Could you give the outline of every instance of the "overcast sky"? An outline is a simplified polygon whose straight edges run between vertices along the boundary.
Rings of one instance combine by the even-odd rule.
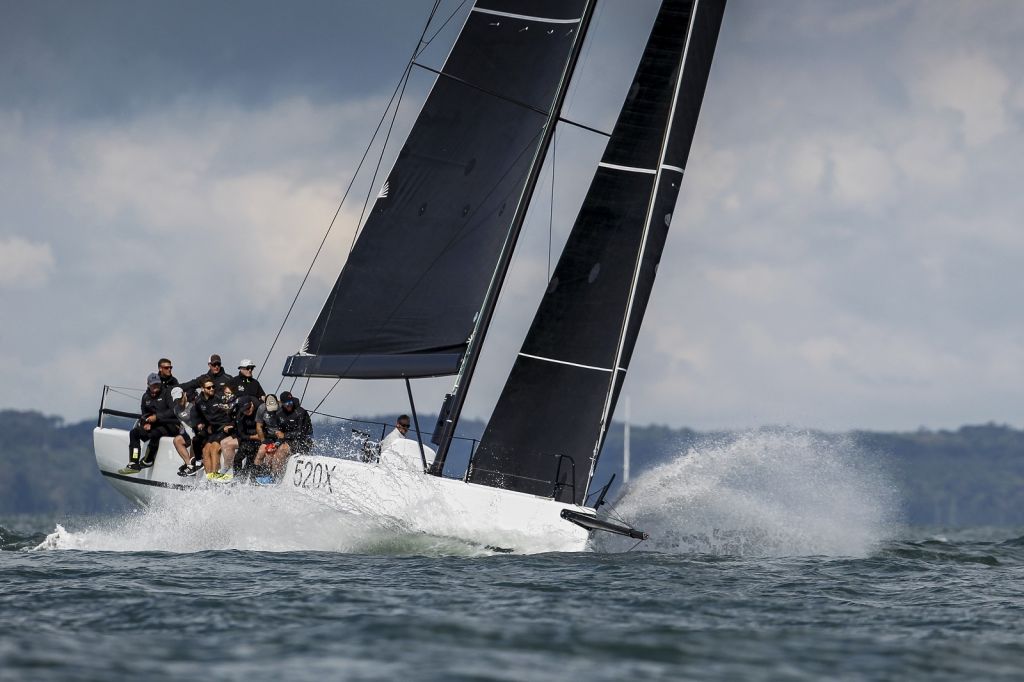
[[[822,2],[730,0],[666,252],[627,383],[634,422],[710,428],[786,424],[827,429],[949,427],[992,420],[1024,427],[1024,320],[1019,314],[1024,260],[1024,173],[1024,7],[1018,1]],[[211,352],[219,352],[232,370],[241,356],[264,357],[426,19],[428,0],[324,2],[0,2],[0,388],[0,407],[40,410],[76,421],[95,413],[102,385],[140,386],[161,355],[173,358],[179,379],[196,377]],[[656,8],[649,0],[603,0],[569,106],[571,116],[610,129]],[[488,415],[546,282],[549,233],[547,199],[537,200],[467,410],[470,417]],[[262,379],[275,389],[284,357],[302,342],[342,264],[360,209],[357,202],[342,215]],[[552,243],[563,240],[602,148],[593,135],[559,132]],[[336,414],[374,414],[404,409],[404,385],[343,382],[322,408]],[[413,118],[430,80],[417,72],[401,108],[397,130]],[[416,382],[418,408],[434,412],[451,379]],[[466,7],[422,58],[439,67]],[[313,385],[306,403],[319,401],[328,385]],[[444,0],[440,19],[458,9],[458,0]],[[538,195],[551,195],[549,167]]]

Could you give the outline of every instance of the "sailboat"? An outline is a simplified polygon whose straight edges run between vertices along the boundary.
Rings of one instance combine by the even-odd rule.
[[[559,126],[586,126],[563,117],[563,107],[598,0],[476,0],[323,307],[300,351],[286,359],[285,377],[405,381],[412,402],[411,379],[454,376],[431,438],[399,439],[377,457],[346,458],[319,451],[290,457],[281,485],[339,511],[393,522],[402,528],[513,551],[575,551],[584,549],[596,531],[644,539],[644,532],[600,513],[612,482],[595,483],[596,468],[640,329],[681,185],[725,7],[724,0],[663,0],[616,123],[608,137],[589,189],[492,414],[463,471],[446,471],[465,401],[553,135]],[[118,475],[127,451],[127,432],[102,426],[103,405],[94,444],[100,470],[121,492],[142,503],[193,485],[174,475],[180,461],[164,443],[155,466],[135,476]],[[390,268],[396,243],[414,257]]]

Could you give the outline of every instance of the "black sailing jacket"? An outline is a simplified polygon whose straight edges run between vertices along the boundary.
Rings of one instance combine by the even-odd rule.
[[[220,398],[216,396],[208,398],[204,395],[196,400],[195,407],[199,417],[198,422],[206,425],[209,433],[213,433],[222,432],[225,425],[233,425],[233,418],[230,409],[225,408],[225,402]]]
[[[284,432],[286,442],[296,442],[308,446],[312,444],[312,426],[310,417],[307,411],[300,406],[296,405],[290,414],[283,407],[277,411],[280,422],[280,430]]]
[[[187,394],[195,393],[201,386],[203,377],[207,377],[215,384],[215,394],[220,395],[224,386],[231,384],[234,378],[222,369],[217,375],[205,373],[185,383],[179,384]]]
[[[172,426],[177,426],[178,421],[169,393],[162,392],[155,397],[153,397],[148,390],[143,394],[140,405],[140,410],[143,422],[148,415],[152,414],[157,416],[156,422],[152,422],[153,426],[163,425]]]
[[[240,374],[232,378],[231,385],[233,391],[237,397],[248,396],[258,401],[267,394],[264,390],[258,380],[253,377],[246,377]]]

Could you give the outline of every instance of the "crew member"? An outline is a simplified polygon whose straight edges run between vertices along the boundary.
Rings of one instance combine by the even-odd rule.
[[[197,420],[197,413],[194,406],[188,399],[187,395],[180,386],[174,386],[171,390],[172,406],[179,423],[179,434],[175,436],[173,442],[175,449],[183,461],[177,472],[179,476],[186,477],[196,474],[202,467],[201,459],[194,454],[195,450],[189,450],[194,444],[201,454],[202,445],[197,437],[193,442]]]
[[[396,441],[402,439],[407,438],[407,434],[410,428],[410,416],[403,414],[397,418],[395,428],[380,442],[380,448],[382,452],[390,446]]]
[[[273,393],[266,396],[266,401],[257,408],[256,417],[256,428],[260,443],[257,452],[255,462],[257,466],[256,473],[257,478],[269,475],[277,448],[283,440],[285,433],[281,430],[279,414],[279,401]]]
[[[256,455],[261,441],[257,428],[256,417],[258,400],[248,396],[244,396],[238,399],[235,422],[235,435],[238,445],[232,463],[233,475],[243,474],[248,476],[254,468]]]
[[[215,394],[220,395],[224,386],[232,382],[233,377],[223,370],[221,358],[218,354],[212,354],[209,359],[207,372],[190,381],[180,384],[187,393],[192,394],[201,388],[204,380],[208,379],[214,382],[215,388]]]
[[[153,466],[161,437],[178,435],[178,421],[172,408],[169,394],[164,394],[160,374],[152,373],[147,376],[147,391],[143,394],[140,405],[140,417],[138,423],[129,434],[129,464],[118,472],[123,475],[137,474],[143,467]],[[141,441],[148,441],[146,456],[140,459]]]
[[[179,381],[172,375],[173,365],[171,360],[166,358],[161,358],[158,362],[158,371],[164,390],[166,391],[179,385]]]
[[[197,415],[197,434],[202,434],[206,441],[202,451],[203,466],[208,480],[219,482],[223,477],[220,471],[222,441],[230,437],[234,427],[233,419],[229,410],[225,409],[222,399],[216,395],[216,386],[213,380],[205,376],[200,388],[202,392],[195,404]]]
[[[249,358],[243,358],[238,365],[239,374],[232,379],[231,385],[236,396],[240,397],[245,396],[252,397],[261,402],[265,400],[266,394],[259,382],[254,376],[253,372],[255,365]]]
[[[280,406],[280,431],[283,435],[282,443],[273,455],[271,466],[275,475],[279,477],[283,472],[288,458],[292,453],[307,454],[312,446],[312,428],[311,419],[308,413],[299,403],[299,399],[288,392],[282,392]]]

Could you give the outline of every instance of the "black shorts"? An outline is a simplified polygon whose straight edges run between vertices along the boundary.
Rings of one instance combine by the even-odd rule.
[[[208,434],[205,439],[205,443],[218,443],[224,439],[230,437],[234,437],[234,432],[225,432],[219,429]]]
[[[192,442],[192,438],[186,429],[182,428],[178,435],[181,436],[184,442],[184,446],[187,447],[191,446]]]

